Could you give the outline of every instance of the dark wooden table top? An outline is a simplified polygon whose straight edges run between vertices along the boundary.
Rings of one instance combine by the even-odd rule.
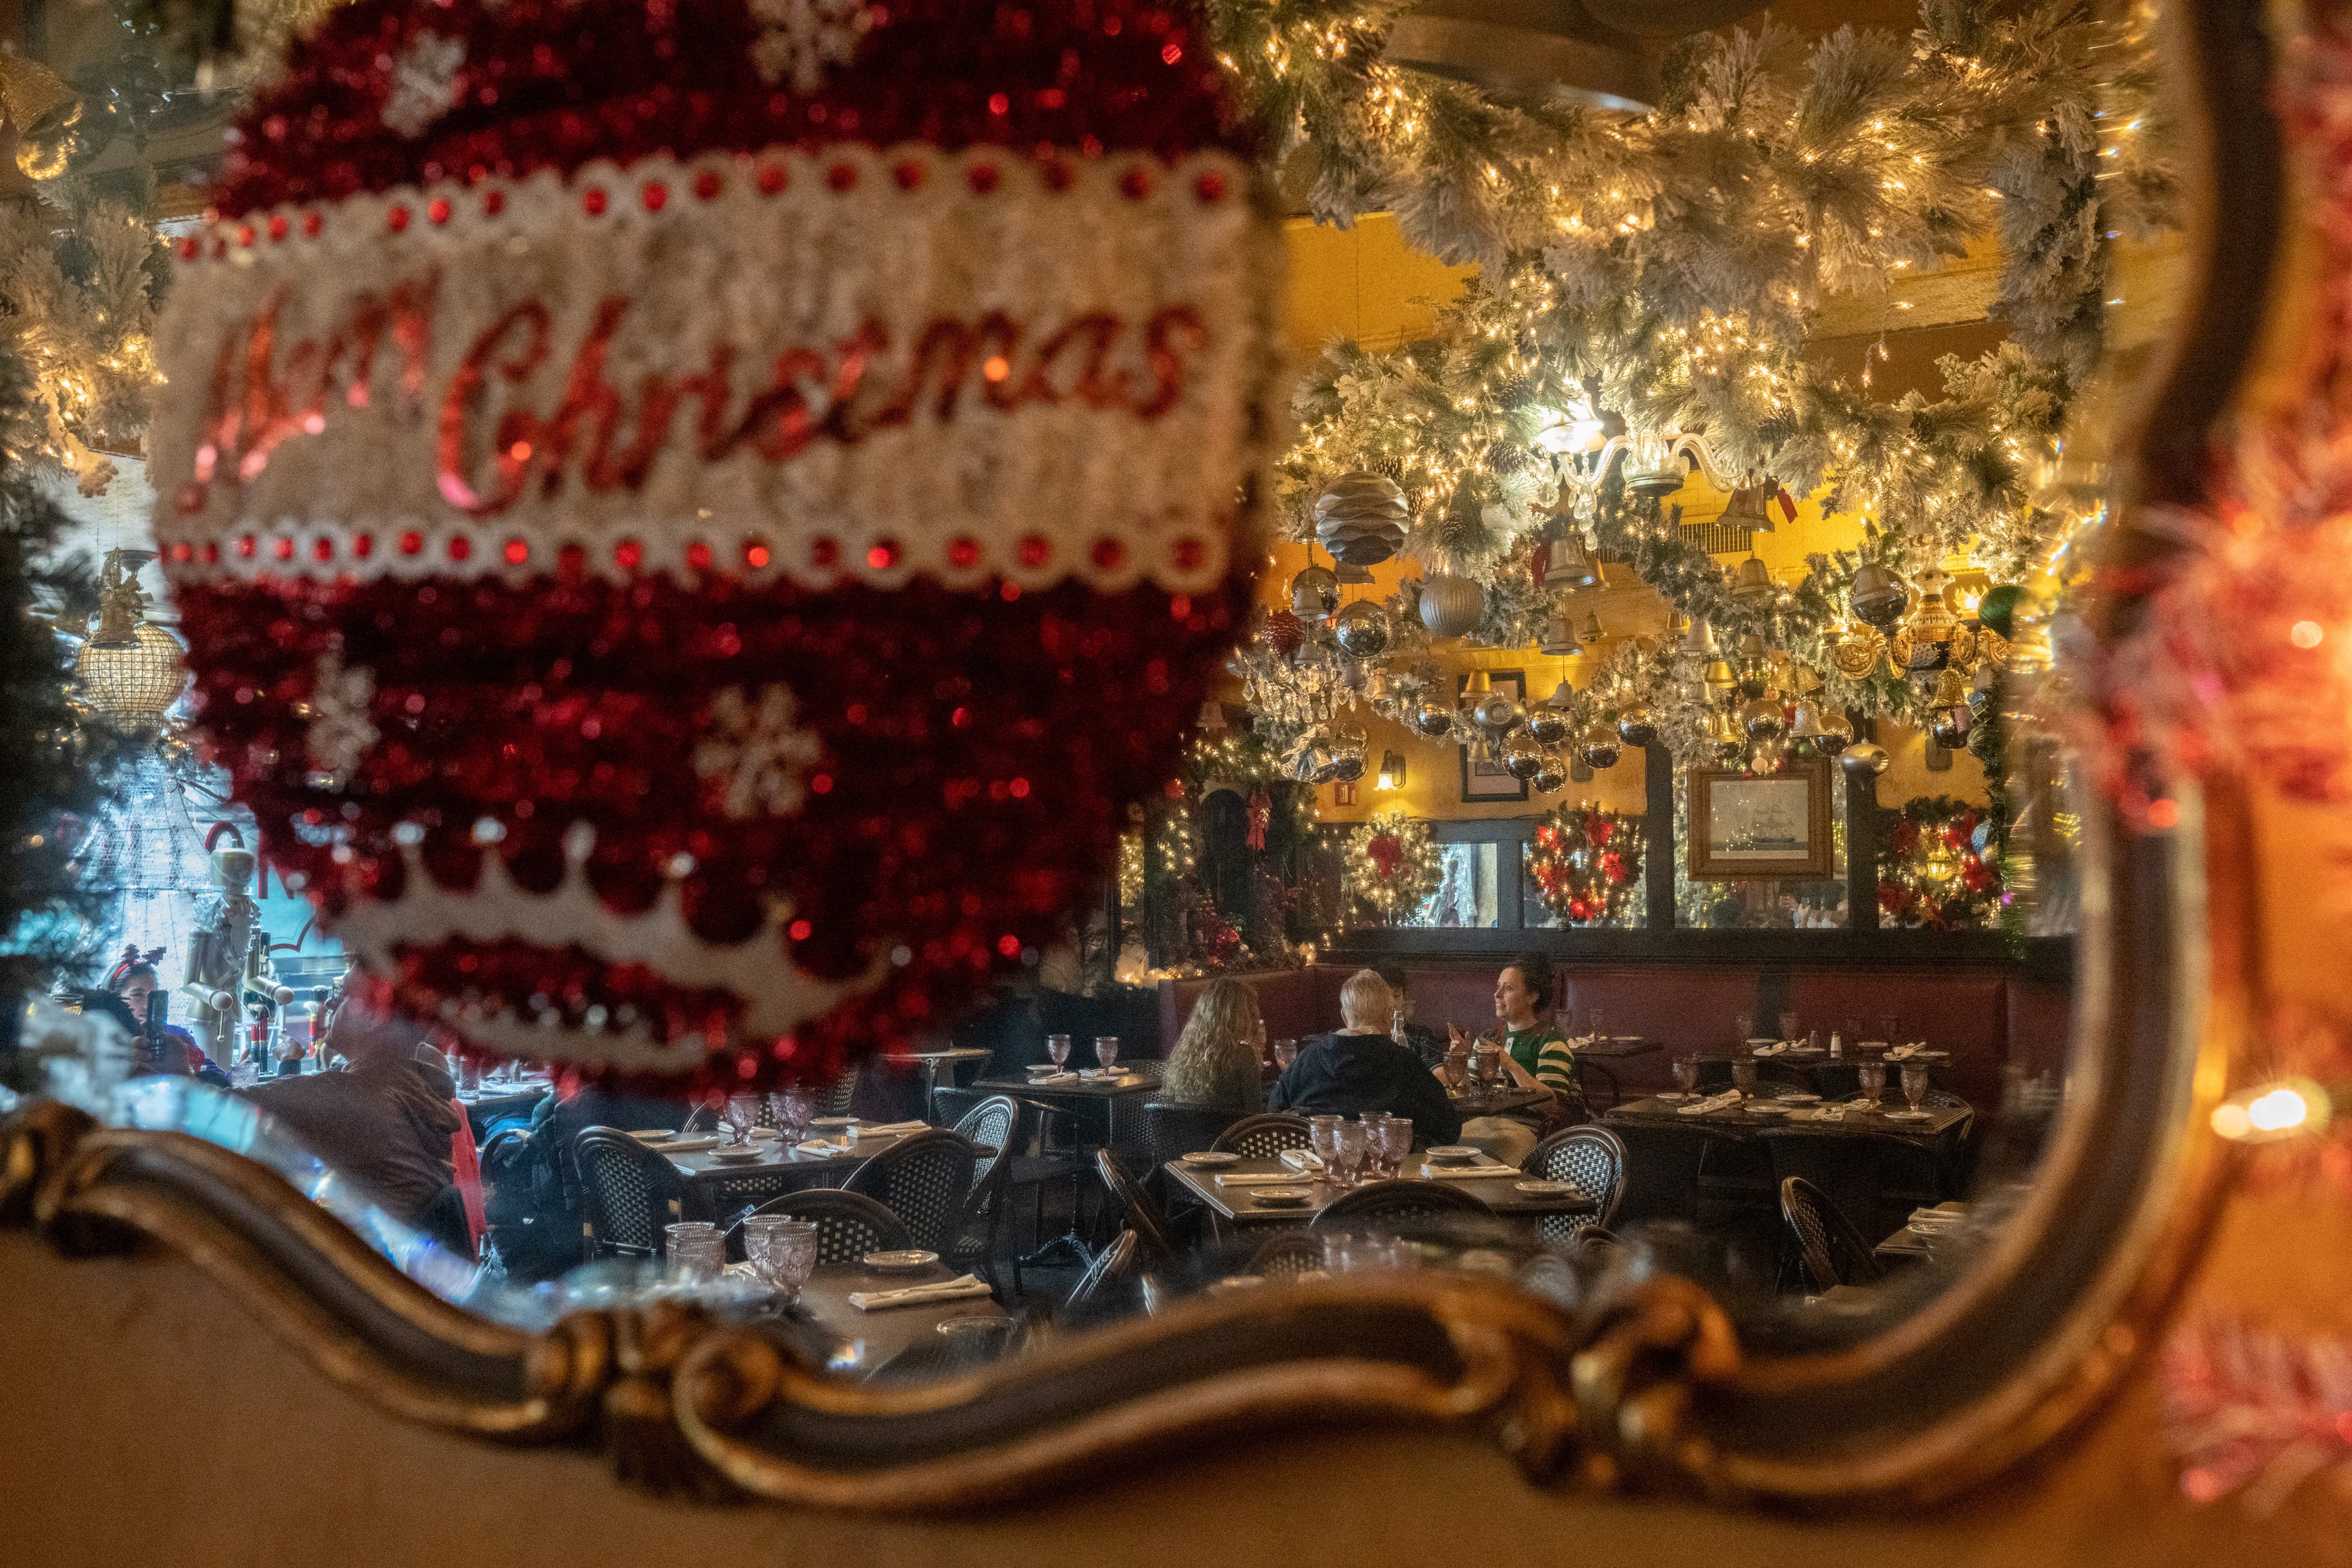
[[[844,1174],[910,1134],[870,1135],[859,1137],[841,1153],[820,1155],[801,1152],[767,1134],[768,1129],[755,1129],[755,1144],[763,1156],[757,1160],[718,1160],[712,1148],[665,1155],[688,1180],[709,1176],[737,1176],[769,1171],[809,1172],[835,1167]],[[841,1129],[812,1129],[810,1137],[838,1138]],[[724,1146],[725,1132],[719,1134]]]
[[[1966,1106],[1928,1108],[1926,1121],[1895,1120],[1885,1113],[1907,1109],[1898,1095],[1889,1095],[1881,1113],[1869,1113],[1854,1103],[1845,1103],[1843,1121],[1792,1120],[1788,1114],[1757,1115],[1739,1105],[1697,1115],[1682,1115],[1677,1103],[1649,1096],[1612,1109],[1602,1117],[1605,1122],[1681,1122],[1752,1133],[1775,1125],[1826,1136],[1848,1136],[1864,1134],[1891,1134],[1929,1143],[1938,1139],[1971,1117],[1971,1108]]]
[[[1663,1042],[1636,1036],[1612,1036],[1580,1044],[1571,1042],[1571,1050],[1574,1056],[1605,1061],[1636,1058],[1658,1052],[1664,1050]]]
[[[952,1281],[959,1273],[939,1263],[917,1271],[876,1272],[854,1263],[820,1268],[803,1290],[798,1305],[800,1312],[815,1326],[838,1341],[863,1342],[849,1370],[870,1375],[907,1352],[937,1344],[939,1324],[964,1318],[1004,1319],[1007,1315],[992,1297],[975,1296],[946,1301],[863,1311],[848,1302],[850,1293],[877,1291]]]
[[[1116,1078],[1082,1078],[1076,1082],[1041,1085],[1025,1077],[987,1077],[977,1081],[971,1087],[1041,1098],[1109,1099],[1158,1091],[1160,1084],[1160,1063],[1153,1061],[1121,1067]]]
[[[1255,1196],[1264,1187],[1252,1185],[1220,1186],[1218,1176],[1289,1173],[1289,1167],[1275,1157],[1244,1159],[1229,1166],[1202,1171],[1173,1160],[1163,1166],[1171,1180],[1182,1185],[1222,1218],[1236,1223],[1301,1224],[1310,1220],[1344,1191],[1306,1173],[1297,1173],[1296,1186],[1311,1193],[1305,1207],[1274,1207],[1259,1206]],[[1443,1178],[1487,1205],[1498,1214],[1517,1215],[1589,1212],[1595,1207],[1592,1199],[1580,1194],[1538,1195],[1517,1192],[1513,1183],[1528,1178],[1515,1166],[1498,1166],[1491,1178]],[[1405,1166],[1407,1177],[1419,1179],[1423,1157],[1417,1151]]]
[[[1448,1098],[1454,1109],[1465,1119],[1498,1115],[1543,1104],[1552,1097],[1547,1091],[1499,1087],[1488,1092],[1472,1089],[1457,1092],[1449,1090]]]

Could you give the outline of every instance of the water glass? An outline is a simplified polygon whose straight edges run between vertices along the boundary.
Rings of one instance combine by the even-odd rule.
[[[1698,1074],[1698,1062],[1696,1056],[1685,1055],[1675,1058],[1671,1066],[1677,1091],[1685,1095],[1696,1092]]]
[[[1046,1038],[1046,1047],[1050,1061],[1057,1069],[1066,1067],[1071,1051],[1072,1037],[1066,1033],[1059,1034],[1049,1034]]]
[[[818,1254],[819,1233],[815,1223],[782,1216],[753,1214],[743,1221],[746,1260],[755,1275],[788,1304],[796,1300],[815,1269]]]
[[[1890,1045],[1901,1043],[1900,1020],[1897,1015],[1890,1013],[1880,1015],[1878,1019],[1879,1037]]]
[[[1747,1012],[1734,1014],[1735,1040],[1741,1043],[1755,1038],[1755,1014]]]
[[[1367,1130],[1363,1124],[1342,1120],[1331,1132],[1331,1153],[1328,1157],[1334,1186],[1355,1186],[1362,1180],[1368,1146]]]
[[[1297,1039],[1280,1039],[1273,1042],[1273,1055],[1278,1068],[1286,1071],[1297,1057],[1299,1048]]]
[[[814,1116],[815,1099],[814,1092],[803,1086],[772,1092],[770,1097],[772,1114],[778,1131],[787,1144],[797,1144],[805,1136]]]
[[[1801,1022],[1800,1015],[1793,1011],[1783,1011],[1778,1016],[1779,1033],[1778,1038],[1782,1040],[1793,1041],[1801,1038],[1800,1031]]]
[[[1334,1144],[1333,1131],[1347,1120],[1342,1116],[1324,1114],[1309,1116],[1310,1150],[1328,1168],[1331,1161]]]
[[[1733,1085],[1743,1096],[1755,1097],[1759,1080],[1759,1070],[1755,1059],[1751,1056],[1735,1059],[1731,1071]]]
[[[754,1123],[760,1097],[750,1093],[739,1093],[728,1096],[724,1109],[725,1121],[731,1134],[730,1143],[737,1147],[750,1143],[750,1131]]]
[[[724,1239],[715,1225],[706,1222],[677,1222],[665,1227],[669,1277],[673,1281],[688,1284],[715,1280],[722,1273],[724,1263]]]
[[[1916,1113],[1920,1111],[1929,1085],[1929,1070],[1926,1063],[1905,1062],[1900,1069],[1900,1085],[1910,1110]]]
[[[1502,1078],[1502,1048],[1495,1045],[1481,1044],[1474,1048],[1472,1061],[1472,1074],[1474,1081],[1480,1088],[1492,1090]]]
[[[1114,1068],[1119,1052],[1119,1041],[1118,1037],[1107,1035],[1098,1037],[1095,1040],[1095,1050],[1099,1065],[1107,1071]]]
[[[1604,1016],[1601,1009],[1596,1008],[1589,1010],[1587,1017],[1587,1033],[1596,1040],[1604,1038]]]
[[[1371,1146],[1378,1158],[1378,1173],[1382,1178],[1394,1179],[1402,1176],[1409,1157],[1414,1133],[1414,1124],[1410,1119],[1384,1114],[1372,1127]]]
[[[1885,1068],[1883,1060],[1866,1059],[1859,1063],[1857,1069],[1860,1085],[1864,1103],[1873,1110],[1876,1110],[1881,1103],[1885,1079]]]

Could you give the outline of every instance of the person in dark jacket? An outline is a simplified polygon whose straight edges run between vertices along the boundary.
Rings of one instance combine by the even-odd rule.
[[[1395,1003],[1388,984],[1368,968],[1350,977],[1340,991],[1343,1030],[1307,1040],[1267,1096],[1268,1109],[1308,1115],[1328,1113],[1358,1116],[1371,1110],[1412,1119],[1417,1144],[1447,1144],[1457,1140],[1462,1124],[1443,1086],[1412,1051],[1389,1038]]]

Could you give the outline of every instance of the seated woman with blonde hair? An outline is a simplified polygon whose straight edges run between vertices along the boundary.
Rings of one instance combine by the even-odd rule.
[[[1261,1062],[1266,1033],[1255,992],[1246,983],[1232,978],[1213,980],[1201,993],[1162,1071],[1160,1098],[1167,1102],[1208,1106],[1244,1114],[1259,1113],[1264,1104]]]

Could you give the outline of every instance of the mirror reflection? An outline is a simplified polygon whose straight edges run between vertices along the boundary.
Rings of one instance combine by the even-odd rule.
[[[359,800],[327,768],[318,810],[258,822],[195,742],[174,606],[144,523],[156,501],[137,450],[96,459],[78,428],[47,477],[67,516],[45,601],[82,716],[129,739],[71,852],[86,909],[18,942],[51,963],[16,1046],[15,1092],[58,1095],[121,1124],[184,1130],[269,1164],[429,1289],[502,1322],[541,1325],[577,1307],[675,1296],[770,1332],[841,1378],[913,1381],[1013,1362],[1057,1336],[1208,1293],[1280,1291],[1303,1279],[1448,1269],[1507,1280],[1566,1306],[1656,1271],[1697,1278],[1759,1345],[1807,1345],[1873,1332],[1935,1294],[2009,1220],[2065,1100],[2085,815],[2053,667],[2104,497],[2098,428],[2168,319],[2179,269],[2144,19],[2016,18],[1998,38],[1940,5],[1864,46],[1888,63],[1884,115],[1830,125],[1813,111],[1852,68],[1849,8],[1822,0],[1693,40],[1697,67],[1641,110],[1612,96],[1577,141],[1486,165],[1512,202],[1448,219],[1336,194],[1311,165],[1341,153],[1444,184],[1399,132],[1311,127],[1286,168],[1299,427],[1279,466],[1284,507],[1239,638],[1165,787],[1129,810],[1118,862],[1038,946],[1009,936],[982,1004],[877,1051],[839,1079],[701,1097],[480,1051],[456,1027],[387,1013],[351,983],[352,956],[259,852],[272,841],[338,846]],[[1398,57],[1401,104],[1446,77],[1534,132],[1474,61]],[[1938,131],[1899,112],[1962,84],[1995,95]],[[1805,183],[1822,159],[1868,172],[1866,201]],[[1745,205],[1685,172],[1719,164],[1759,193]],[[1273,93],[1255,61],[1230,66],[1244,108]]]

